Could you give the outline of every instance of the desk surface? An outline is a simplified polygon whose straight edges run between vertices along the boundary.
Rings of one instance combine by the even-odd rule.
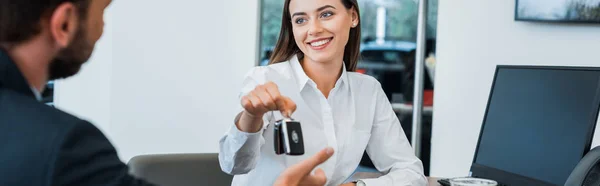
[[[366,179],[371,178],[376,178],[382,175],[380,173],[364,172],[358,172],[353,175],[352,176],[350,180]],[[440,186],[442,185],[437,182],[440,179],[438,178],[432,177],[428,177],[428,185],[431,186]]]

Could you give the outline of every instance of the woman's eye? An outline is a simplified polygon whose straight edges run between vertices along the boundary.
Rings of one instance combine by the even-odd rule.
[[[326,18],[331,16],[334,14],[331,12],[325,12],[321,14],[322,19],[323,18]]]
[[[305,20],[307,19],[301,18],[297,18],[295,21],[296,24],[301,24],[307,21]]]

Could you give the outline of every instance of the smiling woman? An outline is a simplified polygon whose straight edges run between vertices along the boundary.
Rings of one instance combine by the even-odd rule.
[[[303,58],[305,53],[313,61],[333,60],[333,56],[343,56],[343,60],[346,66],[346,71],[355,71],[357,61],[359,56],[360,48],[361,31],[359,25],[360,15],[357,0],[342,0],[339,4],[344,5],[336,8],[332,5],[327,4],[311,11],[309,10],[310,4],[302,1],[288,1],[284,2],[284,7],[279,38],[270,60],[271,64],[281,62],[288,60],[294,55],[299,54],[298,57]],[[330,55],[323,55],[321,51],[331,44],[329,43],[334,43],[333,52],[325,53]],[[347,28],[351,28],[349,34]],[[293,13],[290,9],[295,10]]]
[[[219,158],[222,170],[235,176],[232,185],[272,185],[277,175],[291,165],[299,163],[326,147],[332,147],[336,153],[326,162],[320,166],[328,179],[327,185],[354,184],[379,185],[426,185],[422,163],[414,154],[399,122],[379,82],[372,77],[355,72],[360,49],[360,18],[357,0],[285,0],[284,5],[279,39],[273,53],[271,65],[252,68],[247,75],[241,91],[239,114],[227,133],[221,138]],[[274,125],[277,120],[292,118],[301,123],[304,149],[304,156],[291,156],[279,155],[275,153]],[[375,166],[379,171],[387,174],[379,178],[360,180],[355,183],[344,183],[352,174],[358,165],[365,150],[370,154]]]
[[[415,65],[418,1],[412,0],[357,0],[358,5],[356,11],[360,16],[360,22],[354,30],[360,29],[360,53],[355,72],[366,74],[375,78],[380,82],[388,100],[392,102],[404,129],[406,136],[412,136],[412,112],[400,109],[408,107],[412,104],[414,93]],[[298,15],[292,20],[293,13],[300,13],[300,12],[282,13],[286,7],[288,12],[290,7],[284,5],[285,1],[279,0],[261,0],[260,43],[259,66],[266,66],[272,63],[286,61],[289,52],[296,53],[299,58],[305,54],[296,45],[296,39],[292,37],[293,33],[293,27],[299,24],[310,24],[313,20],[305,18],[314,11],[307,11],[305,15]],[[429,0],[426,34],[427,38],[426,53],[429,59],[434,58],[435,52],[437,21],[437,10],[438,0]],[[430,160],[430,142],[432,116],[428,114],[422,117],[423,124],[421,156],[424,165],[425,175],[428,175]],[[425,105],[429,107],[433,104],[432,100],[434,68],[427,68],[425,72]],[[306,40],[312,43],[303,47],[314,51],[322,51],[332,47],[333,42],[328,41],[327,38],[314,38],[323,40]],[[376,171],[370,157],[365,153],[357,171]],[[340,7],[334,7],[336,10],[323,10],[321,20],[328,20],[332,17],[339,17]],[[287,52],[274,53],[275,46],[279,41],[283,47]],[[283,35],[281,28],[287,24],[290,31]],[[350,33],[347,46],[351,46],[353,39]],[[348,10],[341,0],[342,10]],[[339,40],[339,35],[331,40]],[[282,57],[274,57],[275,53]],[[282,19],[287,15],[289,19]],[[347,64],[350,60],[344,60]]]

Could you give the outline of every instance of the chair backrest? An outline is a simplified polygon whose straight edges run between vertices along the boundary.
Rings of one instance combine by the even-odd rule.
[[[595,147],[585,155],[582,159],[574,169],[566,181],[565,186],[596,186],[600,185],[600,147]]]
[[[175,154],[153,155],[143,155],[137,156],[131,159],[128,164],[130,168],[130,173],[135,176],[159,185],[170,186],[190,186],[209,185],[220,186],[231,185],[232,178],[234,177],[221,171],[218,158],[218,154],[215,153],[211,154]]]

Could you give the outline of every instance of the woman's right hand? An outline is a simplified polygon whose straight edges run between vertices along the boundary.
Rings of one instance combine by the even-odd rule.
[[[244,132],[249,132],[253,133],[259,131],[262,127],[262,118],[264,114],[270,111],[280,111],[284,117],[290,117],[292,113],[296,110],[296,104],[289,98],[284,96],[280,93],[277,85],[272,82],[268,82],[265,84],[256,86],[255,89],[250,92],[246,95],[242,97],[241,101],[244,111],[237,123],[237,127]]]

